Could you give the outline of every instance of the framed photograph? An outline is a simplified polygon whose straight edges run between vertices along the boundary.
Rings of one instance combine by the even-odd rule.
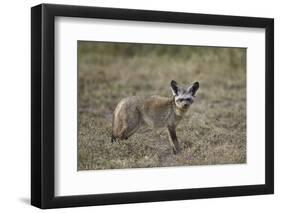
[[[40,208],[51,208],[162,201],[267,194],[273,194],[274,188],[274,20],[270,18],[247,17],[125,9],[43,4],[31,8],[31,111],[32,130],[31,145],[31,204]]]

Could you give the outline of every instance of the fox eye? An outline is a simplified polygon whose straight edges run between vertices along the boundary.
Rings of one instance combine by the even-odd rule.
[[[185,100],[183,98],[179,98],[178,100],[179,102],[183,102]]]
[[[192,98],[180,98],[176,101],[183,102],[184,102],[184,101],[192,103],[193,102]]]

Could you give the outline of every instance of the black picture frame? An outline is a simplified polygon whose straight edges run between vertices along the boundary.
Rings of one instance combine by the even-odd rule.
[[[177,200],[204,198],[215,198],[220,197],[270,194],[274,193],[274,20],[270,18],[264,18],[233,16],[201,14],[172,12],[108,8],[96,7],[74,6],[46,4],[42,4],[31,8],[31,204],[37,207],[45,209],[50,208],[70,207],[113,204],[147,202]],[[55,184],[54,180],[55,176],[54,166],[55,120],[55,108],[54,61],[55,57],[54,30],[54,21],[57,16],[69,17],[92,18],[154,22],[209,25],[247,27],[254,28],[264,28],[266,33],[265,62],[265,77],[266,102],[265,119],[265,184],[257,185],[235,186],[231,186],[207,188],[152,191],[121,193],[65,196],[56,197],[54,194]]]

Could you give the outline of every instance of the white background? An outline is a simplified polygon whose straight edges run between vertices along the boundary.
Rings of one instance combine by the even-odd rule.
[[[55,39],[56,55],[55,59],[56,99],[56,105],[55,110],[56,114],[55,159],[56,171],[55,186],[55,196],[90,194],[159,190],[190,188],[261,184],[265,183],[264,163],[265,113],[265,69],[265,30],[261,29],[230,27],[206,26],[158,23],[84,19],[60,17],[56,19],[55,30],[56,34]],[[247,47],[247,163],[240,165],[224,165],[181,167],[108,170],[77,172],[77,69],[77,40],[84,40],[155,43],[201,45],[212,46],[224,46]]]
[[[1,103],[0,107],[1,147],[0,156],[1,160],[0,193],[0,199],[1,203],[0,208],[1,212],[36,212],[40,210],[28,205],[30,193],[30,7],[37,4],[41,3],[41,1],[29,0],[31,1],[3,1],[1,4],[1,46],[0,55],[1,63],[0,91]],[[275,133],[275,173],[275,195],[254,196],[246,197],[226,198],[185,201],[162,202],[154,203],[121,205],[51,210],[58,212],[72,212],[76,211],[87,212],[141,212],[145,211],[168,212],[174,211],[183,212],[270,212],[277,212],[280,207],[281,195],[281,171],[280,167],[281,157],[280,147],[281,132],[279,129],[281,126],[280,114],[281,104],[280,94],[281,88],[280,83],[281,79],[281,75],[278,71],[281,67],[280,61],[281,47],[280,43],[281,33],[281,18],[280,7],[277,1],[247,1],[243,0],[227,1],[220,0],[204,1],[198,0],[194,1],[180,0],[166,1],[146,1],[142,0],[132,1],[118,1],[110,0],[104,1],[84,0],[76,1],[72,0],[50,1],[45,0],[45,3],[79,4],[84,5],[132,8],[190,12],[233,15],[275,17],[275,56],[276,60],[275,65]]]

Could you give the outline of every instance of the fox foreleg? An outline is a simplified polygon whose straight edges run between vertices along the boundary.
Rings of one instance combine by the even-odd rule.
[[[172,147],[174,155],[175,153],[176,155],[179,151],[179,145],[176,133],[176,127],[174,126],[168,126],[168,129],[169,141]]]

